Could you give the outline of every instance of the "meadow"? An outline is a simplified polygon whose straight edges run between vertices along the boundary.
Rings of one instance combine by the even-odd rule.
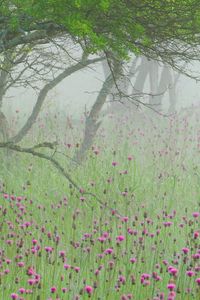
[[[200,112],[196,111],[192,116],[176,116],[163,119],[156,117],[152,119],[142,113],[137,120],[129,115],[107,117],[99,131],[94,145],[82,165],[78,166],[69,160],[80,146],[84,126],[81,122],[70,129],[61,124],[58,115],[50,119],[40,118],[22,144],[33,145],[37,142],[59,140],[59,149],[55,152],[48,149],[41,151],[53,155],[70,174],[80,189],[76,189],[47,161],[33,157],[28,154],[13,153],[8,161],[1,154],[0,183],[0,299],[5,300],[13,299],[28,300],[72,299],[123,300],[131,299],[140,300],[179,300],[200,299]],[[18,118],[13,121],[17,127]]]

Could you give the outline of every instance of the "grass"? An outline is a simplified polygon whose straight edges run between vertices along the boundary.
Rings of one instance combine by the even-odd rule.
[[[28,155],[13,154],[8,163],[1,162],[0,176],[3,192],[0,199],[1,230],[0,251],[0,298],[4,300],[11,299],[45,300],[50,299],[135,299],[139,300],[156,299],[200,299],[200,283],[196,282],[200,275],[200,245],[199,241],[200,207],[199,134],[198,130],[199,122],[197,116],[192,119],[155,120],[153,124],[142,117],[139,127],[131,118],[119,118],[115,120],[107,120],[101,129],[95,144],[83,165],[70,170],[71,175],[81,188],[96,195],[107,207],[100,205],[95,197],[83,194],[72,187],[48,162],[33,158]],[[53,127],[59,134],[60,152],[72,157],[81,138],[77,127],[66,134],[57,119],[41,129],[38,123],[23,143],[31,145],[34,141],[51,140]],[[54,154],[60,163],[68,168],[68,161],[64,155]],[[28,275],[31,267],[34,271]],[[73,144],[70,148],[66,144]],[[195,211],[197,216],[192,216]],[[189,277],[188,271],[192,271]]]

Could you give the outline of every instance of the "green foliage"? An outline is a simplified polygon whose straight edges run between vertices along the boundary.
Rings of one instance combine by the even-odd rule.
[[[155,48],[161,44],[176,41],[176,43],[185,43],[195,45],[199,43],[198,37],[200,32],[200,3],[196,0],[182,1],[184,0],[135,0],[131,1],[119,0],[38,0],[15,0],[13,1],[4,1],[0,8],[0,15],[7,17],[7,24],[12,31],[17,32],[21,29],[29,31],[34,28],[39,28],[39,25],[46,23],[52,23],[61,26],[67,33],[87,47],[89,52],[107,51],[114,53],[120,57],[127,57],[127,53],[133,52],[135,54],[151,50],[155,52]]]

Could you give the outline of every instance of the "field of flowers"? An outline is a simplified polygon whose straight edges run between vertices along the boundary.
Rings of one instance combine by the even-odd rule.
[[[80,187],[78,190],[68,183],[51,164],[38,158],[34,158],[27,154],[14,154],[8,163],[1,162],[0,175],[1,192],[0,197],[0,299],[5,300],[13,299],[28,300],[72,299],[123,300],[131,299],[140,300],[175,300],[200,299],[200,121],[197,113],[192,117],[157,119],[151,120],[143,114],[139,125],[127,116],[114,118],[110,116],[100,130],[94,145],[83,165],[77,167],[69,163],[69,159],[78,148],[81,140],[79,127],[66,132],[61,128],[57,118],[47,125],[42,119],[37,125],[39,129],[37,136],[31,133],[25,141],[30,145],[35,140],[48,140],[59,131],[60,153],[53,153],[66,169],[70,169],[70,174]]]

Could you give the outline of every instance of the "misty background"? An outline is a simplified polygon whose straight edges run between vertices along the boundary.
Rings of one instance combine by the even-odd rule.
[[[101,62],[95,64],[90,67],[77,72],[66,78],[51,91],[49,93],[42,108],[41,113],[44,112],[54,113],[55,111],[63,113],[67,116],[73,116],[73,119],[78,119],[84,114],[85,110],[89,111],[91,107],[94,103],[103,83],[105,76],[102,63]],[[18,87],[9,89],[4,99],[2,108],[9,120],[16,112],[20,114],[20,120],[23,121],[25,116],[29,115],[37,99],[37,91],[36,91],[29,87]],[[176,88],[177,103],[176,104],[176,110],[180,111],[181,108],[190,107],[191,105],[198,106],[200,102],[200,82],[181,74],[178,80]],[[169,97],[166,89],[162,102],[162,107],[164,111],[169,107]],[[144,90],[146,93],[150,93],[148,78]],[[192,67],[194,72],[198,70],[198,64],[196,67]]]

